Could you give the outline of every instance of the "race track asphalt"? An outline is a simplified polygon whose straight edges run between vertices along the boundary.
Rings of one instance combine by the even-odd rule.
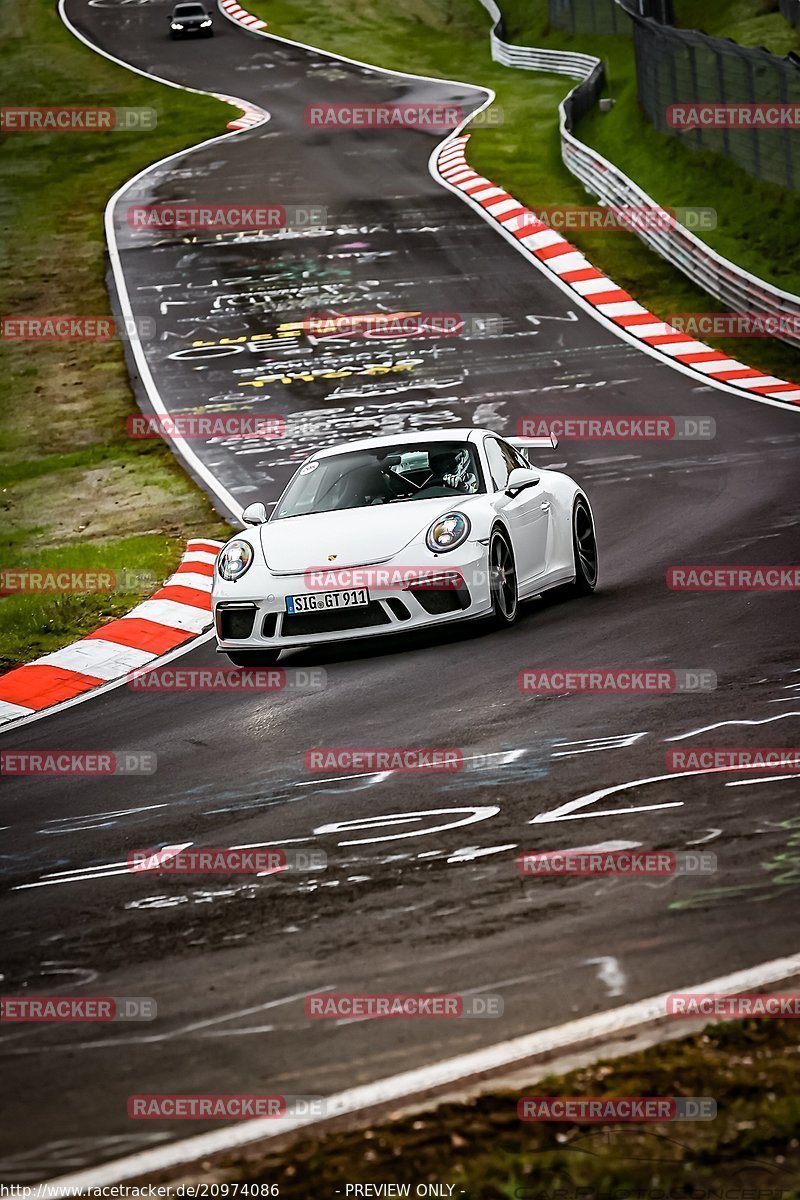
[[[676,593],[664,584],[669,564],[797,562],[797,415],[703,386],[629,346],[576,307],[465,204],[434,182],[426,164],[437,138],[417,131],[321,132],[304,123],[305,106],[317,102],[444,100],[474,107],[483,95],[463,86],[399,78],[242,32],[219,16],[213,41],[175,44],[165,35],[167,4],[101,8],[68,0],[68,16],[89,40],[142,69],[194,87],[242,97],[270,111],[268,124],[177,158],[116,205],[120,254],[135,316],[153,318],[158,335],[143,343],[154,381],[169,410],[279,412],[298,437],[260,442],[195,443],[195,450],[239,503],[274,500],[298,456],[347,436],[470,422],[512,434],[520,417],[536,414],[712,416],[714,441],[564,444],[542,463],[563,465],[586,488],[596,510],[602,583],[594,598],[555,605],[534,601],[509,633],[469,630],[285,655],[286,668],[324,668],[328,685],[320,691],[165,693],[122,688],[4,736],[1,748],[151,750],[159,762],[153,776],[3,779],[2,990],[156,998],[159,1018],[148,1024],[6,1026],[0,1034],[4,1092],[16,1099],[3,1123],[0,1180],[41,1180],[206,1128],[201,1123],[130,1121],[125,1102],[133,1092],[326,1093],[794,952],[797,872],[785,867],[797,843],[796,778],[711,773],[642,784],[531,825],[594,790],[665,775],[670,746],[791,746],[797,735],[796,604],[792,593]],[[133,232],[125,206],[185,199],[325,207],[326,232],[191,240]],[[325,309],[501,314],[504,328],[491,336],[370,345],[313,343],[304,335],[281,340],[279,326]],[[713,851],[719,871],[709,878],[521,879],[514,862],[519,851],[621,843],[657,849]],[[327,870],[248,879],[133,876],[123,865],[131,849],[167,844],[288,845],[327,852]],[[480,991],[503,996],[502,1019],[333,1022],[306,1019],[302,996],[323,989],[361,992]],[[516,682],[523,667],[631,666],[711,669],[719,677],[716,691],[666,695],[523,695]],[[303,765],[308,748],[351,745],[460,747],[468,761],[460,772],[317,779]],[[247,337],[244,352],[173,357],[200,341]],[[220,663],[208,643],[180,660],[185,667]]]

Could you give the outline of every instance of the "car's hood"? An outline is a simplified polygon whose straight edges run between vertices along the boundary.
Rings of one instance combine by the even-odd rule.
[[[179,23],[185,25],[200,25],[202,22],[210,20],[210,17],[206,15],[192,15],[188,16],[181,16],[173,17],[172,20],[175,23]]]
[[[428,528],[437,516],[456,510],[466,510],[487,497],[449,496],[294,517],[269,522],[260,526],[261,541],[267,568],[277,574],[294,574],[321,567],[352,567],[388,561]]]

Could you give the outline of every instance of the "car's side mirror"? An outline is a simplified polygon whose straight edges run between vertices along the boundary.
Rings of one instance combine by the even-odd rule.
[[[266,508],[262,502],[254,502],[245,507],[240,517],[244,523],[251,525],[258,525],[266,522],[268,518]]]
[[[515,468],[510,474],[505,489],[505,494],[512,498],[517,496],[521,492],[526,489],[537,485],[540,480],[540,476],[538,472],[534,470],[522,468]]]

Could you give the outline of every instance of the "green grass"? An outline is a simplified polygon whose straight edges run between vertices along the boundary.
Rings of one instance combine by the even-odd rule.
[[[131,442],[125,431],[126,417],[136,410],[120,343],[113,341],[46,343],[3,341],[0,346],[0,569],[28,569],[34,564],[149,572],[160,580],[174,568],[188,536],[222,536],[228,530],[162,442]],[[157,109],[157,128],[148,132],[7,133],[0,148],[0,219],[3,248],[0,254],[0,312],[11,315],[108,315],[103,211],[110,195],[133,174],[162,156],[224,131],[232,110],[218,101],[154,84],[110,63],[75,39],[63,26],[51,0],[12,0],[3,11],[1,80],[6,104],[131,106]],[[141,597],[117,594],[64,597],[33,595],[0,598],[0,666],[12,666],[65,643],[127,609]]]
[[[779,56],[784,56],[790,52],[800,53],[800,29],[794,27],[781,15],[778,0],[704,0],[701,6],[695,0],[675,0],[676,24],[686,28],[697,28],[712,35],[730,38],[742,45],[762,47]]]
[[[660,1200],[699,1197],[735,1200],[796,1200],[800,1195],[800,1099],[796,1085],[800,1059],[800,1022],[766,1020],[708,1027],[704,1033],[537,1081],[516,1091],[496,1091],[464,1104],[447,1103],[398,1119],[387,1118],[364,1129],[300,1137],[285,1149],[231,1156],[218,1166],[185,1175],[181,1181],[270,1183],[279,1186],[283,1200],[343,1194],[345,1182],[410,1184],[410,1196],[421,1182],[454,1185],[453,1195],[475,1200]],[[719,1107],[715,1120],[641,1125],[519,1121],[515,1110],[520,1096],[583,1097],[712,1097]]]
[[[753,273],[790,292],[800,293],[800,193],[754,179],[731,161],[710,153],[696,153],[684,147],[676,138],[657,132],[642,115],[637,100],[635,63],[632,39],[621,36],[611,37],[572,36],[560,31],[546,32],[546,8],[544,0],[503,0],[503,10],[507,15],[508,36],[511,41],[591,53],[605,60],[608,80],[605,92],[616,100],[610,113],[591,112],[580,124],[576,132],[580,138],[606,156],[663,206],[713,207],[717,212],[717,229],[699,234],[712,248]]]
[[[472,134],[467,155],[471,165],[530,207],[586,205],[590,199],[561,161],[556,108],[571,84],[562,77],[505,68],[491,61],[488,42],[489,16],[476,0],[415,0],[399,7],[388,0],[317,0],[312,9],[300,0],[252,0],[248,8],[269,21],[270,31],[385,67],[462,80],[494,88],[505,118],[501,128],[480,128]],[[610,60],[611,91],[619,101],[611,114],[588,118],[579,132],[665,205],[712,206],[720,213],[720,228],[706,238],[718,251],[784,287],[800,289],[800,221],[800,197],[752,180],[731,163],[689,153],[673,139],[656,133],[641,117],[633,93],[631,41],[624,38],[573,39],[563,34],[547,33],[546,0],[503,0],[508,41],[590,51]],[[638,241],[634,234],[570,231],[570,240],[601,269],[660,317],[683,312],[720,312],[726,309]],[[800,379],[800,353],[774,339],[722,339],[709,337],[704,340],[750,365],[789,379]],[[755,217],[764,210],[771,220]]]
[[[0,604],[0,665],[12,666],[17,658],[20,644],[24,644],[31,657],[49,653],[75,637],[87,634],[108,620],[120,616],[155,590],[171,572],[184,547],[184,540],[152,534],[103,542],[96,545],[63,546],[36,553],[28,550],[24,558],[24,570],[34,572],[94,572],[111,575],[108,586],[101,590],[82,593],[19,593],[5,596]],[[33,545],[36,529],[20,529],[3,538],[3,560],[6,564],[24,544]]]

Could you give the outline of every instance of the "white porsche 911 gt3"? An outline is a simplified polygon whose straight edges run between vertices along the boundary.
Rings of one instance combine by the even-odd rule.
[[[526,455],[537,448],[555,449],[555,438],[506,438],[477,428],[454,428],[351,442],[311,455],[300,466],[269,516],[263,502],[249,504],[241,518],[254,529],[235,535],[221,550],[215,566],[212,599],[218,648],[240,667],[272,665],[284,649],[408,631],[473,618],[489,618],[500,628],[515,622],[520,601],[558,587],[566,594],[591,594],[597,583],[598,559],[593,513],[584,491],[566,474],[533,466]]]

